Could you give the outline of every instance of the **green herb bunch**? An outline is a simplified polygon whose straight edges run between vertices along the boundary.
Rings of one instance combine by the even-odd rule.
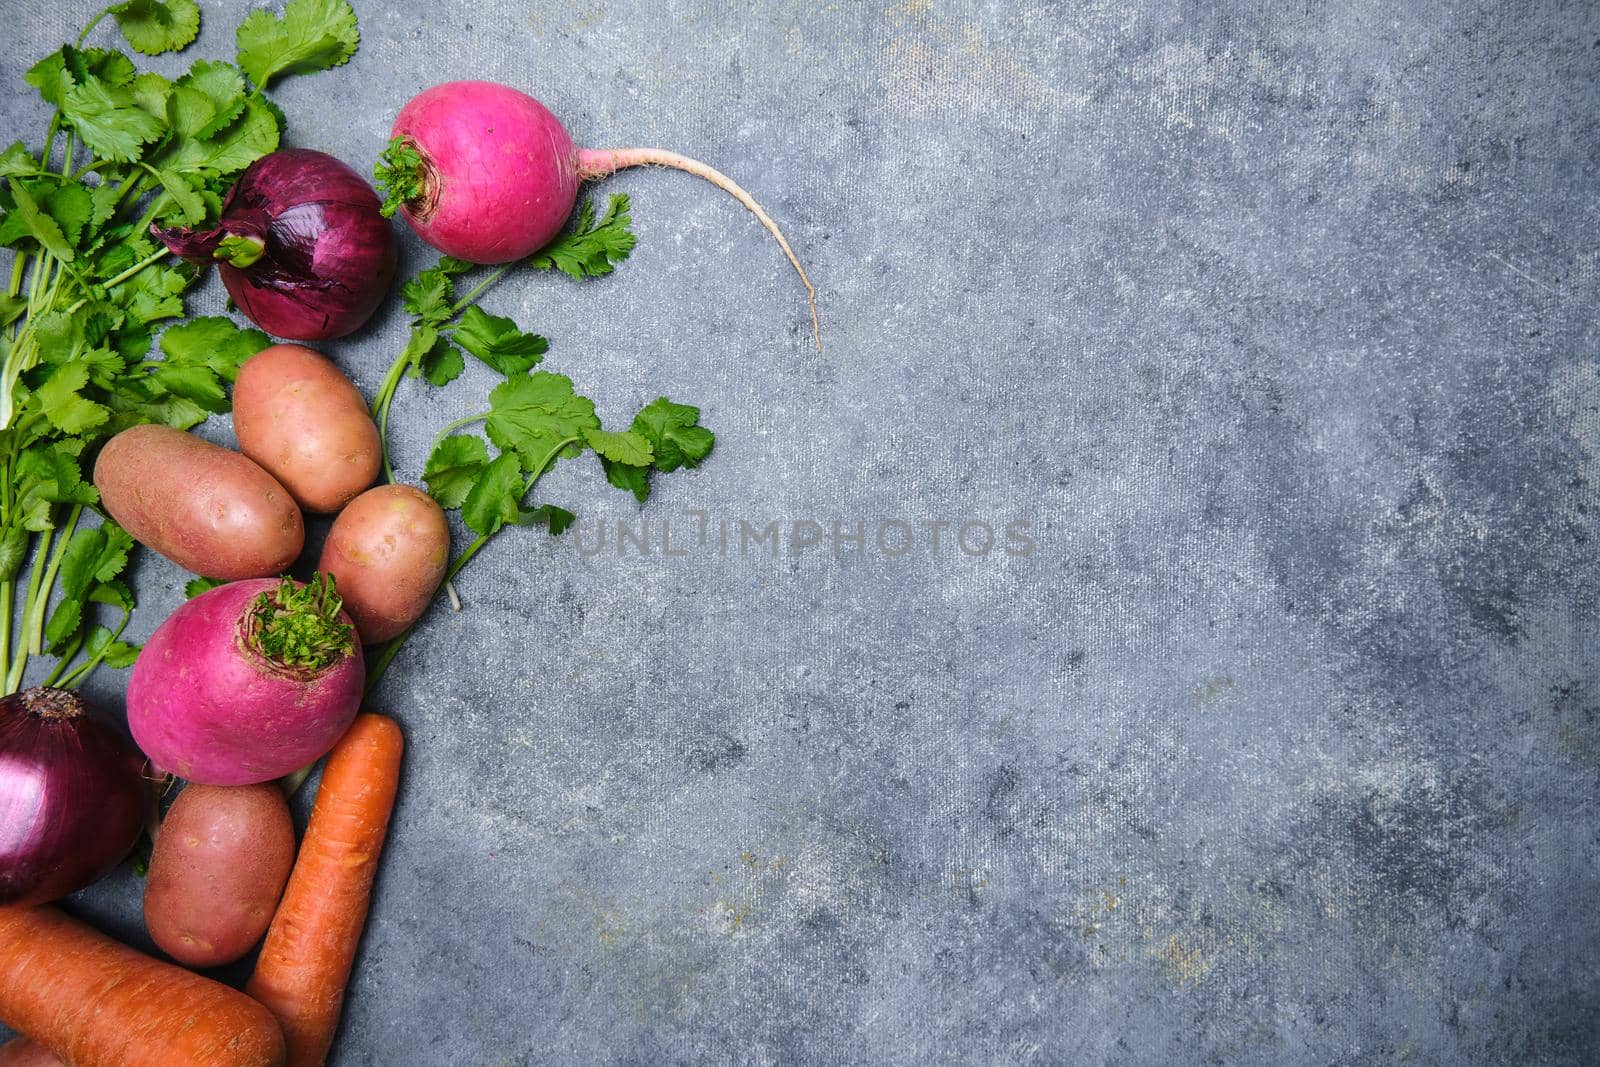
[[[161,330],[185,314],[184,295],[197,280],[196,269],[173,260],[148,236],[151,224],[199,226],[218,216],[226,190],[240,170],[279,147],[285,116],[263,93],[280,76],[326,69],[346,62],[359,43],[355,17],[346,0],[290,0],[281,16],[256,10],[238,28],[236,62],[198,60],[176,79],[141,70],[119,49],[87,46],[92,31],[109,15],[133,51],[150,56],[184,49],[199,32],[196,0],[126,0],[97,13],[75,40],[37,62],[24,77],[53,111],[47,132],[36,150],[20,139],[0,153],[0,245],[12,251],[0,304],[0,675],[5,693],[19,689],[30,658],[45,653],[57,659],[48,683],[74,686],[98,665],[129,666],[138,650],[120,639],[135,600],[123,577],[133,541],[110,520],[79,526],[100,504],[86,473],[100,442],[130,425],[153,422],[185,429],[229,408],[227,389],[242,362],[268,343],[266,335],[211,316]],[[92,621],[94,604],[120,613],[112,627]]]
[[[387,417],[400,383],[409,377],[441,388],[465,371],[465,351],[504,378],[488,394],[488,408],[448,423],[436,437],[422,476],[432,496],[446,511],[456,511],[475,538],[451,560],[446,585],[503,527],[541,525],[559,535],[575,522],[574,512],[552,504],[528,505],[536,485],[557,461],[595,453],[610,484],[633,493],[641,504],[649,497],[651,474],[698,466],[714,448],[714,433],[699,425],[700,409],[661,397],[639,411],[626,430],[603,429],[592,399],[577,393],[569,377],[537,368],[550,347],[545,337],[522,331],[513,320],[484,312],[474,301],[519,264],[499,266],[458,299],[456,282],[474,266],[448,256],[404,283],[401,296],[413,322],[409,341],[390,368],[371,407],[385,442],[385,472],[394,481],[387,453]],[[628,197],[617,193],[597,218],[591,201],[584,204],[573,228],[520,265],[581,280],[610,274],[635,248]],[[409,635],[409,631],[386,643],[375,655],[367,684],[374,686]],[[487,437],[457,431],[482,422]]]

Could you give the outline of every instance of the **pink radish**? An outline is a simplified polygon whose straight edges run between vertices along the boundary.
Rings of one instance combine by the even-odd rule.
[[[415,96],[400,112],[393,125],[391,142],[377,169],[378,183],[386,188],[384,212],[399,211],[422,239],[445,254],[480,264],[506,263],[531,254],[553,240],[572,213],[580,182],[601,179],[625,168],[642,165],[672,167],[699,176],[738,198],[775,238],[806,287],[817,346],[821,347],[814,288],[778,226],[743,188],[713,167],[670,151],[652,148],[577,149],[562,123],[533,97],[507,86],[483,81],[458,81],[438,85]]]
[[[128,724],[135,740],[158,769],[207,785],[244,785],[281,777],[322,757],[345,732],[358,711],[364,680],[362,652],[330,578],[322,574],[303,587],[287,578],[239,581],[212,589],[183,604],[156,630],[136,660],[127,691]]]

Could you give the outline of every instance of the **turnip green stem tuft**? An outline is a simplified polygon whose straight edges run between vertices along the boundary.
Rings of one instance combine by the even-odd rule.
[[[354,643],[354,628],[342,618],[342,599],[337,593],[333,577],[319,571],[305,587],[284,576],[276,590],[262,593],[247,610],[244,636],[245,642],[270,663],[285,669],[310,673],[320,672],[351,653]]]
[[[377,186],[383,194],[383,202],[380,209],[384,217],[392,217],[401,206],[424,201],[431,187],[431,169],[414,143],[404,136],[395,136],[381,155],[374,169],[374,176]]]

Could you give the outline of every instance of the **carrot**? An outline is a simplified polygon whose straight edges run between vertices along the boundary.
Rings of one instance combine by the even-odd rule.
[[[370,894],[396,795],[403,745],[402,735],[392,718],[362,713],[329,755],[300,852],[246,990],[278,1018],[287,1040],[289,1067],[314,1067],[325,1061],[338,1025],[344,995],[369,908]]]
[[[285,1040],[270,1012],[240,993],[214,981],[144,955],[105,936],[52,907],[26,908],[0,908],[0,1021],[38,1042],[75,1067],[178,1067],[182,1065],[225,1065],[229,1067],[278,1067],[285,1062]]]

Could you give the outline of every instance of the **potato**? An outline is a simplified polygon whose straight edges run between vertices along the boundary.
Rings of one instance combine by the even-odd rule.
[[[173,959],[192,967],[214,967],[239,959],[261,939],[273,916],[294,861],[295,841],[291,817],[281,789],[274,783],[243,786],[188,785],[163,819],[147,874],[143,913],[153,941]]]
[[[240,450],[281,481],[301,507],[313,513],[334,513],[374,482],[382,462],[381,438],[359,391],[333,363],[308,347],[280,343],[263,350],[243,364],[234,387],[233,416]]]
[[[317,568],[333,575],[345,609],[353,619],[364,644],[375,644],[400,634],[423,614],[442,581],[449,560],[450,536],[445,514],[436,502],[421,490],[405,485],[381,485],[356,498],[334,521]]]
[[[94,482],[106,511],[138,541],[190,571],[211,578],[227,580],[273,576],[285,571],[303,549],[304,531],[301,512],[284,486],[249,458],[181,431],[158,425],[139,425],[115,435],[103,448],[94,466]]]

